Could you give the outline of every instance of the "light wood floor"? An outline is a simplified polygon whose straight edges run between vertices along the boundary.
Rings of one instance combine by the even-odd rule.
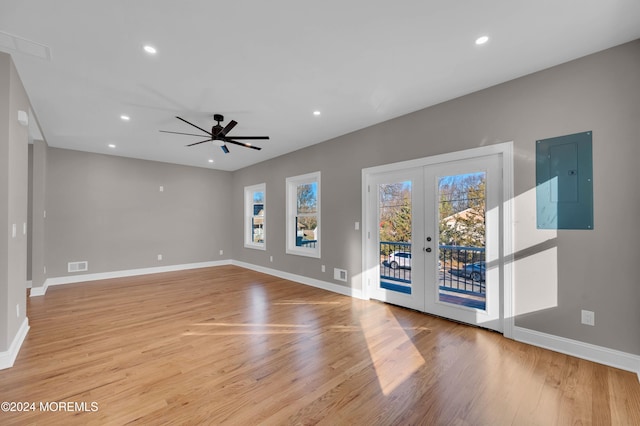
[[[214,424],[447,425],[640,425],[640,385],[637,375],[505,339],[501,335],[376,302],[358,300],[232,266],[51,287],[45,296],[29,299],[28,310],[31,328],[13,368],[0,371],[0,401],[86,403],[86,412],[42,412],[0,413],[0,424]]]

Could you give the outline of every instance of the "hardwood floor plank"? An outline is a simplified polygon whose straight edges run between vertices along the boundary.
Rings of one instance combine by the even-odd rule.
[[[0,371],[0,399],[6,401],[98,403],[98,411],[40,411],[0,413],[1,425],[21,424],[200,424],[285,425],[289,424],[444,425],[640,425],[640,384],[634,374],[505,339],[499,334],[374,301],[361,301],[233,266],[218,267],[51,287],[45,296],[27,301],[31,328],[13,368]]]

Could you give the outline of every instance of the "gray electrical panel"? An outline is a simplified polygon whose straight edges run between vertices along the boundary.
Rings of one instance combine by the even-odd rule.
[[[593,229],[593,176],[592,153],[592,131],[580,133],[536,141],[536,191],[537,225],[538,229]]]

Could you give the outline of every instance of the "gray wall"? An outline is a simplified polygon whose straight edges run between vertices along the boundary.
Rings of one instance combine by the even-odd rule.
[[[31,227],[30,234],[31,248],[29,254],[30,265],[28,270],[32,283],[32,287],[43,287],[46,278],[44,272],[45,262],[45,249],[46,245],[45,236],[45,221],[44,214],[45,210],[46,188],[47,155],[48,147],[45,141],[36,140],[30,145],[31,161],[30,167],[31,187],[30,199],[31,201]]]
[[[9,55],[0,52],[0,224],[0,307],[0,351],[6,351],[15,337],[26,316],[26,287],[27,237],[22,225],[27,223],[28,166],[28,130],[17,122],[18,110],[29,111],[29,101],[14,65]],[[11,236],[14,223],[17,229],[16,237]],[[16,306],[19,310],[18,316]]]
[[[27,217],[28,224],[27,233],[27,271],[26,280],[32,280],[32,259],[33,241],[32,237],[33,223],[33,172],[33,145],[29,143],[28,148],[28,194]]]
[[[10,98],[9,94],[10,78],[10,59],[8,55],[0,53],[0,169],[0,283],[0,351],[6,351],[9,345],[8,322],[9,262],[9,246],[12,242],[11,239],[9,219],[9,124]]]
[[[67,262],[88,261],[90,270],[81,274],[108,272],[210,261],[230,258],[231,242],[230,220],[231,174],[226,172],[54,148],[48,148],[46,155],[46,239],[45,262],[48,278],[74,275],[67,272]],[[162,262],[156,259],[160,253],[163,257]],[[225,250],[224,256],[219,255],[219,250]],[[158,191],[161,185],[165,191]]]
[[[509,141],[514,141],[515,201],[515,240],[516,260],[514,265],[516,325],[542,332],[640,355],[640,322],[638,272],[640,232],[636,217],[640,207],[640,169],[637,165],[640,154],[640,41],[636,41],[493,87],[307,148],[233,173],[233,212],[243,212],[243,186],[266,182],[267,198],[267,251],[244,249],[242,216],[238,214],[233,217],[234,259],[338,284],[332,277],[333,267],[346,268],[351,278],[349,285],[360,290],[361,256],[361,232],[354,230],[354,221],[361,221],[361,172],[363,168]],[[538,231],[535,222],[535,140],[580,132],[593,130],[595,229],[591,231]],[[313,259],[285,254],[285,177],[317,171],[322,171],[322,259]],[[596,327],[580,325],[580,309],[595,310]],[[320,272],[323,264],[327,266],[327,273]]]

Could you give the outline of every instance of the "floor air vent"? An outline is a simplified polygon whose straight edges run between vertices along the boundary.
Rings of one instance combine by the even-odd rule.
[[[88,262],[86,261],[82,261],[78,262],[69,262],[68,265],[68,272],[77,272],[88,271]]]
[[[334,268],[334,279],[336,280],[345,281],[346,283],[347,279],[347,271],[342,269]]]

